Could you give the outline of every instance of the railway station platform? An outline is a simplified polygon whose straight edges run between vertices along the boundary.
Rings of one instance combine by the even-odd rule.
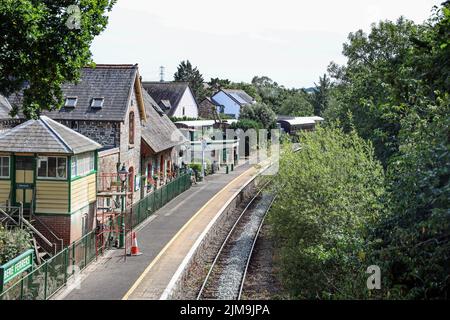
[[[136,230],[139,248],[143,255],[124,258],[124,249],[111,250],[82,271],[75,286],[64,288],[52,298],[56,300],[87,300],[158,299],[161,295],[179,266],[199,236],[220,209],[237,190],[250,180],[257,170],[252,165],[244,164],[237,167],[230,174],[220,173],[206,177],[204,181],[192,186],[189,190],[180,195],[156,212],[140,225]]]

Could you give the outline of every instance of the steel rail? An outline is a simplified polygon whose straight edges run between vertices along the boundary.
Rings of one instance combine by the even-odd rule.
[[[256,243],[259,237],[260,232],[264,223],[266,217],[276,198],[276,195],[272,200],[267,209],[262,219],[261,220],[259,227],[255,235],[253,242],[246,264],[245,269],[242,276],[241,283],[239,291],[237,298],[237,300],[241,300],[241,298],[245,281],[248,269],[254,250]]]
[[[228,242],[242,218],[245,214],[250,206],[252,205],[255,200],[261,193],[270,182],[269,180],[256,194],[250,201],[246,206],[228,233],[219,250],[215,257],[215,258],[202,285],[200,290],[197,296],[197,300],[200,300],[209,281],[212,273],[217,264],[217,263],[219,259],[222,254],[223,250],[228,243]]]

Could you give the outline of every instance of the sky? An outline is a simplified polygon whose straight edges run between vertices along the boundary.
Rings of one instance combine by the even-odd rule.
[[[349,33],[362,29],[369,32],[371,23],[381,20],[395,20],[402,15],[420,24],[430,16],[433,5],[437,5],[444,0],[308,0],[228,0],[224,1],[208,0],[118,0],[111,13],[107,29],[94,40],[92,47],[93,58],[96,63],[138,63],[140,72],[144,80],[155,81],[160,79],[160,65],[165,67],[165,81],[171,81],[181,60],[188,60],[199,69],[206,81],[215,76],[237,82],[250,82],[254,76],[266,76],[289,88],[311,87],[326,70],[330,62],[345,63],[345,58],[342,54],[342,45],[346,40]]]

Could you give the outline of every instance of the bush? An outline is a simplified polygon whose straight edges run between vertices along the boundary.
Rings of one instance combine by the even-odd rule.
[[[237,129],[241,129],[245,131],[246,131],[249,129],[253,129],[257,130],[262,129],[262,125],[258,122],[254,120],[246,119],[241,119],[236,122],[235,122],[230,125],[230,129],[236,130]]]
[[[403,120],[400,135],[400,152],[389,162],[387,178],[389,195],[386,214],[377,226],[373,236],[376,244],[375,250],[377,263],[384,271],[384,297],[408,299],[448,299],[450,295],[450,233],[450,130],[450,104],[448,96],[440,100],[436,106],[431,106],[426,113],[412,115]]]
[[[202,167],[201,163],[192,163],[188,165],[194,172],[196,178],[198,181],[201,177]]]
[[[1,265],[13,259],[31,247],[31,235],[24,230],[18,229],[11,230],[7,230],[0,224],[0,265]]]
[[[246,119],[255,121],[259,123],[263,128],[267,129],[271,129],[276,127],[276,123],[277,117],[273,110],[268,106],[262,103],[256,103],[258,104],[247,105],[241,108],[239,119],[240,120]]]
[[[319,128],[314,132],[301,134],[302,151],[293,153],[289,145],[280,160],[280,169],[275,181],[275,186],[278,196],[269,216],[269,222],[280,249],[281,279],[290,296],[294,298],[311,299],[362,298],[367,291],[365,270],[370,264],[365,263],[368,227],[374,223],[380,215],[382,207],[380,199],[384,193],[384,179],[382,165],[375,160],[372,146],[361,139],[355,133],[345,134],[340,130],[331,128]]]

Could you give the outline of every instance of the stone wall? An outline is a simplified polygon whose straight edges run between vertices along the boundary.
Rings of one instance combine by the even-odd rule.
[[[60,120],[59,122],[66,126],[95,141],[101,144],[105,148],[113,148],[119,146],[120,136],[120,122],[104,121],[91,121],[69,120]]]
[[[119,162],[119,148],[112,148],[114,149],[103,150],[105,151],[100,151],[98,154],[98,171],[99,175],[106,174],[112,174],[117,172],[117,165]]]
[[[216,108],[214,107],[216,106],[206,99],[204,99],[199,105],[198,109],[199,111],[199,117],[206,119],[214,119],[214,114],[212,108]]]
[[[0,123],[0,133],[9,129],[13,128],[18,125],[22,123],[23,121],[16,119],[9,119],[5,120],[1,120]]]
[[[141,160],[140,156],[141,146],[141,128],[142,130],[140,115],[135,94],[134,90],[130,99],[130,105],[127,112],[124,123],[120,123],[120,142],[119,146],[120,154],[120,162],[126,166],[127,170],[133,169],[134,176],[140,177],[141,173]],[[129,124],[131,111],[134,113],[134,126],[135,130],[134,137],[134,144],[129,144]],[[137,202],[140,198],[141,193],[140,188],[138,189],[134,188],[133,197],[133,203]]]

